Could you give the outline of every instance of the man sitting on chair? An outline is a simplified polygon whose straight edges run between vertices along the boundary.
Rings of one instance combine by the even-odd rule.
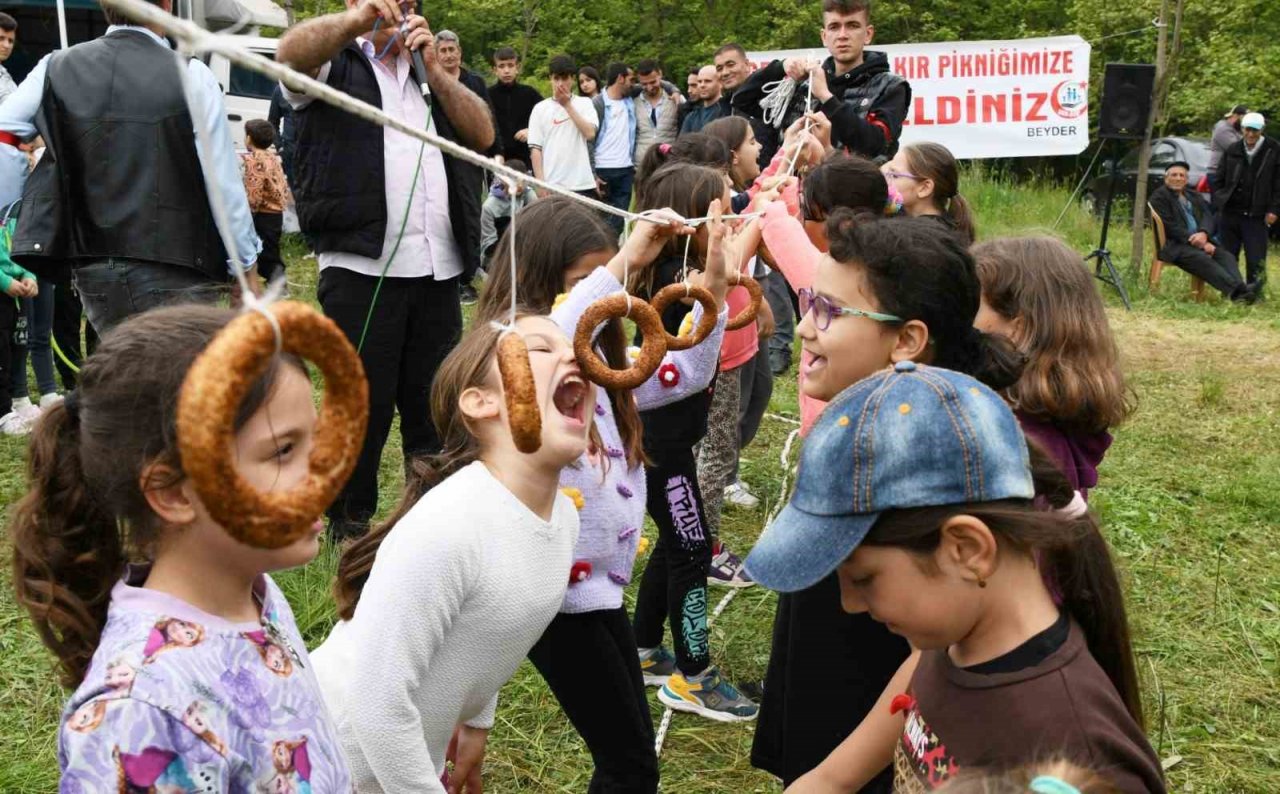
[[[1215,218],[1207,201],[1195,191],[1187,189],[1189,167],[1187,163],[1179,161],[1169,165],[1164,176],[1164,185],[1151,194],[1150,205],[1163,221],[1165,232],[1165,244],[1157,254],[1161,260],[1173,264],[1205,282],[1233,301],[1251,303],[1257,299],[1256,293],[1244,283],[1236,260],[1230,253],[1214,245]]]

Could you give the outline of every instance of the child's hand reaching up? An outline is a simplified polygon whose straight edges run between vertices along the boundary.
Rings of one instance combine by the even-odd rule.
[[[652,211],[636,221],[622,248],[608,263],[607,268],[620,282],[624,282],[628,272],[633,273],[641,271],[653,263],[672,236],[690,236],[695,230],[685,224],[680,216],[670,209]]]
[[[716,301],[718,307],[723,307],[728,287],[726,273],[726,259],[732,241],[727,227],[722,218],[722,207],[719,198],[711,202],[708,213],[709,219],[706,223],[708,236],[703,279],[703,286],[711,292]]]

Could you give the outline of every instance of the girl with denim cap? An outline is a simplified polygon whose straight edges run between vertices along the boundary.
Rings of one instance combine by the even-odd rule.
[[[942,788],[964,772],[1012,768],[1051,755],[1088,765],[1120,792],[1164,792],[1160,763],[1147,741],[1122,588],[1099,525],[1043,450],[1027,443],[1011,410],[996,393],[966,375],[905,360],[846,389],[827,408],[801,454],[795,494],[747,558],[748,571],[764,586],[785,592],[804,588],[836,571],[843,610],[870,615],[917,649],[900,667],[862,723],[829,757],[787,790],[794,792],[858,791],[892,762],[895,792],[922,792]],[[1048,577],[1059,587],[1060,602],[1044,582]]]

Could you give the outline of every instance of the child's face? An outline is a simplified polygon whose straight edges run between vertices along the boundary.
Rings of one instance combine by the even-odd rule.
[[[976,620],[977,589],[973,583],[952,575],[943,558],[942,546],[923,562],[934,562],[936,571],[922,567],[922,559],[913,552],[894,547],[860,546],[837,569],[843,610],[849,613],[867,612],[873,619],[886,625],[889,630],[907,639],[915,648],[924,650],[946,648],[958,642],[970,633]]]
[[[829,401],[848,386],[889,365],[898,337],[897,326],[858,316],[833,316],[825,330],[819,330],[819,323],[815,321],[814,310],[807,311],[796,329],[802,344],[802,388],[805,394],[818,400]],[[881,310],[867,288],[862,270],[858,267],[838,263],[824,255],[816,270],[813,288],[815,294],[838,306],[873,311]]]
[[[516,328],[523,337],[527,348],[542,420],[542,443],[540,449],[532,455],[557,469],[579,459],[586,451],[589,441],[589,432],[594,416],[596,390],[582,375],[571,344],[556,324],[544,317],[526,317],[518,321]],[[500,409],[504,427],[507,421],[505,401]],[[500,382],[495,360],[493,377]]]
[[[1016,345],[1020,342],[1022,323],[1020,316],[1009,320],[997,311],[989,304],[985,295],[983,295],[980,302],[980,308],[974,320],[974,326],[985,333],[999,335],[1008,339]]]
[[[287,362],[279,366],[274,386],[265,401],[236,434],[233,451],[238,472],[250,486],[264,492],[285,491],[294,487],[307,477],[317,416],[310,379],[298,368]],[[264,572],[295,567],[308,563],[317,554],[323,526],[318,519],[309,532],[292,544],[279,549],[259,549],[240,543],[213,522],[201,506],[197,523],[191,530],[201,533],[200,541],[212,557],[242,570]],[[198,502],[193,490],[192,499]]]
[[[171,620],[166,629],[166,637],[172,643],[185,646],[192,646],[198,643],[201,638],[201,632],[198,627],[193,624],[179,620]]]
[[[109,667],[106,674],[105,684],[110,689],[127,689],[135,678],[136,674],[134,668],[124,662],[120,662]]]
[[[900,150],[892,160],[882,165],[881,170],[890,184],[897,188],[903,199],[903,206],[908,214],[914,214],[914,210],[932,205],[933,181],[912,174],[905,152]]]
[[[578,283],[587,277],[598,268],[606,265],[616,252],[612,250],[602,250],[583,255],[563,271],[564,281],[561,292],[569,293]]]
[[[737,161],[734,166],[735,172],[741,184],[748,185],[760,175],[760,169],[758,159],[761,148],[761,144],[756,139],[753,131],[749,126],[746,139],[735,153]]]

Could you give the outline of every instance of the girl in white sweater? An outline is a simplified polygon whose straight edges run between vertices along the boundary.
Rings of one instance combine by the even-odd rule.
[[[515,450],[494,352],[502,333],[488,322],[473,327],[442,365],[432,387],[432,414],[444,447],[440,456],[412,462],[404,499],[392,518],[347,549],[339,565],[336,592],[341,621],[312,656],[327,704],[334,715],[358,790],[404,793],[480,790],[481,763],[498,693],[559,609],[568,580],[579,524],[574,502],[557,490],[561,469],[585,454],[592,431],[595,389],[586,387],[566,336],[547,318],[525,316],[515,326],[528,346],[542,417],[542,448],[530,455]]]

